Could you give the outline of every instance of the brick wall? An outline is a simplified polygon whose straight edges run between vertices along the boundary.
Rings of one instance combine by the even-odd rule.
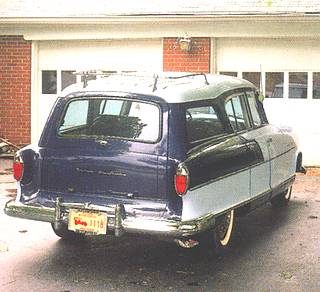
[[[0,36],[0,136],[10,140],[12,142],[18,144],[26,144],[30,143],[31,120],[31,42],[25,40],[20,36]]]
[[[178,42],[178,38],[165,38],[163,41],[163,70],[166,71],[191,72],[201,72],[208,73],[210,70],[210,38],[192,38],[193,45],[191,52],[186,52],[181,50]]]

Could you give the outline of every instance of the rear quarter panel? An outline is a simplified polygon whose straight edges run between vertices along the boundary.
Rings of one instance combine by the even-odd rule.
[[[255,141],[247,142],[241,139],[237,136],[231,136],[220,141],[201,147],[191,154],[185,162],[190,172],[190,189],[183,198],[183,205],[182,220],[191,220],[209,213],[217,214],[242,202],[250,199],[250,167],[264,160],[259,147]]]
[[[295,143],[292,137],[279,131],[279,132],[273,134],[272,138],[272,142],[270,146],[271,171],[271,188],[275,188],[288,179],[294,175],[296,170],[296,156],[297,148]]]

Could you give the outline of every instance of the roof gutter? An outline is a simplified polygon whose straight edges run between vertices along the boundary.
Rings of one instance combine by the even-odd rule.
[[[279,14],[275,15],[151,15],[147,16],[143,15],[135,16],[77,17],[46,17],[36,18],[32,17],[0,18],[0,35],[23,35],[26,40],[40,41],[43,40],[88,40],[93,39],[97,40],[126,39],[159,39],[167,37],[173,37],[182,36],[186,34],[191,37],[254,37],[267,38],[298,37],[303,38],[307,37],[320,38],[320,24],[318,15],[310,14]]]
[[[290,13],[280,12],[278,13],[250,13],[236,14],[232,13],[210,14],[189,14],[173,15],[169,14],[157,15],[152,14],[126,15],[117,15],[81,17],[67,16],[69,17],[0,17],[0,24],[12,24],[10,25],[19,24],[106,24],[129,23],[143,23],[147,22],[160,23],[177,23],[195,21],[199,23],[214,21],[248,21],[248,19],[256,21],[285,21],[283,22],[290,21],[302,22],[311,21],[319,21],[320,12],[314,13]]]

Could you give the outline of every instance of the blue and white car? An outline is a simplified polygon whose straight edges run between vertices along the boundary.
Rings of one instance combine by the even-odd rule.
[[[230,243],[235,218],[238,210],[249,211],[269,201],[276,206],[285,206],[290,198],[296,171],[302,171],[302,158],[292,137],[273,126],[269,125],[262,105],[259,101],[257,90],[250,82],[236,78],[216,75],[163,73],[154,76],[130,74],[103,76],[99,79],[69,86],[58,99],[49,117],[38,144],[28,146],[18,152],[14,162],[14,176],[18,183],[17,199],[7,202],[4,210],[7,215],[51,223],[54,232],[63,239],[75,239],[90,235],[120,236],[125,233],[146,234],[165,237],[173,240],[183,247],[193,247],[207,240],[218,251],[225,249]]]

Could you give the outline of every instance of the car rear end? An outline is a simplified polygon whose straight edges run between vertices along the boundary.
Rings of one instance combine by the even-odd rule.
[[[18,183],[18,194],[16,200],[7,203],[5,212],[12,216],[49,222],[57,229],[63,225],[72,231],[88,234],[102,234],[109,233],[119,235],[125,232],[158,234],[175,236],[180,233],[179,229],[181,210],[181,201],[174,189],[174,174],[177,162],[168,156],[168,143],[169,105],[159,97],[152,96],[111,92],[91,92],[85,91],[59,98],[47,122],[38,146],[28,146],[17,153],[14,163],[14,175]]]

